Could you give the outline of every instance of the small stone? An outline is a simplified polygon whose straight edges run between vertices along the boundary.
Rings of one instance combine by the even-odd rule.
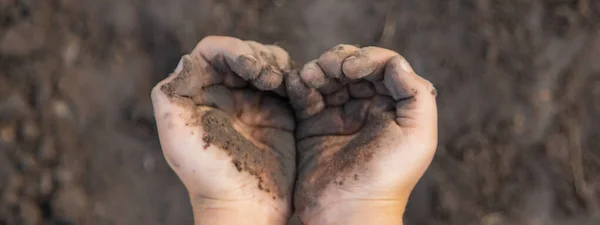
[[[31,176],[31,175],[25,177],[25,184],[22,191],[23,195],[24,196],[29,199],[36,199],[40,197],[39,188],[39,177],[37,176]]]
[[[56,176],[59,183],[64,184],[70,183],[74,178],[74,176],[73,172],[65,168],[58,168],[55,172],[55,176]]]
[[[34,25],[29,22],[21,22],[7,31],[3,37],[0,42],[0,53],[2,54],[20,56],[29,54],[43,47],[45,39],[44,36],[43,28],[39,26]]]
[[[0,0],[0,9],[1,9],[10,5],[11,4],[13,4],[15,0]]]
[[[19,159],[21,167],[24,171],[28,172],[32,172],[37,173],[40,169],[39,163],[37,161],[33,155],[29,152],[21,152],[21,154],[19,154]]]
[[[40,174],[39,185],[39,194],[45,197],[49,196],[52,192],[54,187],[53,186],[53,179],[51,171],[45,170]]]
[[[40,162],[48,164],[51,163],[55,162],[57,157],[57,153],[55,144],[54,139],[48,136],[45,136],[40,143],[40,145],[38,149],[37,156],[40,161]]]
[[[10,162],[5,153],[0,152],[0,184],[7,184],[15,173],[16,172]]]
[[[36,122],[32,120],[27,120],[22,124],[21,133],[23,137],[26,141],[34,141],[38,139],[40,135],[40,131]]]
[[[594,83],[596,84],[594,85],[592,90],[593,95],[598,96],[600,96],[600,81]]]
[[[8,183],[8,184],[5,188],[2,198],[5,203],[9,204],[17,204],[19,201],[19,193],[22,188],[24,184],[24,180],[22,176],[15,173],[11,178]]]
[[[487,215],[486,214],[483,218],[482,216],[481,223],[483,225],[498,225],[503,224],[503,218],[501,214],[499,213],[492,213]]]
[[[94,205],[93,210],[96,215],[101,216],[105,216],[106,214],[106,210],[104,206],[100,202],[96,202]]]
[[[72,114],[70,109],[68,105],[65,101],[61,100],[56,100],[52,102],[52,107],[54,115],[59,118],[63,119],[71,117]]]
[[[539,90],[536,94],[537,95],[536,97],[542,102],[548,102],[552,100],[552,92],[550,90],[546,89],[541,89],[543,90]]]
[[[65,65],[69,66],[73,64],[77,59],[80,53],[80,45],[78,40],[73,37],[69,37],[68,39],[67,37],[67,43],[63,50],[62,55],[63,60]]]
[[[23,96],[17,93],[11,93],[1,102],[0,109],[0,113],[1,119],[12,121],[17,121],[14,119],[21,119],[28,116],[32,114],[32,111],[29,105]]]
[[[148,172],[152,172],[155,169],[156,165],[156,161],[152,155],[148,153],[143,156],[143,165],[144,169]]]
[[[21,219],[23,225],[37,225],[42,223],[42,216],[39,208],[35,203],[30,201],[25,201],[27,202],[21,202],[19,205],[19,215]]]
[[[16,130],[14,125],[10,124],[3,124],[5,125],[0,125],[0,144],[12,144],[15,142],[16,136]]]
[[[89,206],[88,200],[84,191],[80,186],[66,185],[67,186],[62,186],[55,192],[53,201],[52,202],[52,207],[54,212],[55,217],[61,218],[73,221],[78,221],[80,217],[91,210],[87,207]]]
[[[513,116],[513,125],[514,123],[513,131],[517,134],[521,134],[525,131],[526,127],[526,119],[524,115],[522,114],[517,114]]]

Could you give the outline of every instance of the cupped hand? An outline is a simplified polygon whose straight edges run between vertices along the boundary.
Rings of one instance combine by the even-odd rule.
[[[287,103],[285,88],[282,84],[284,76],[289,73],[291,64],[287,52],[276,46],[241,40],[235,38],[211,36],[203,39],[190,54],[184,56],[175,72],[155,86],[151,95],[161,144],[166,160],[185,185],[189,193],[197,224],[283,224],[292,213],[291,200],[292,189],[295,178],[295,142],[293,134],[295,127],[294,115]]]
[[[293,73],[286,77],[287,90],[298,121],[295,135],[298,154],[298,176],[295,189],[294,203],[297,213],[306,224],[401,224],[404,207],[410,193],[430,163],[437,145],[437,114],[435,97],[436,93],[431,83],[416,74],[405,59],[396,52],[376,47],[359,48],[351,45],[339,45],[322,54],[318,59],[305,64],[299,74]]]

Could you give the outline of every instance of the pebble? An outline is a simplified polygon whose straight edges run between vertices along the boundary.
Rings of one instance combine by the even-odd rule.
[[[49,170],[45,170],[40,174],[39,187],[39,191],[41,196],[46,197],[51,195],[54,187],[53,183],[53,179],[52,174]]]
[[[35,141],[38,139],[40,135],[40,131],[38,126],[36,122],[32,120],[28,120],[24,122],[23,121],[21,132],[21,134],[26,141]]]
[[[55,216],[70,220],[76,221],[79,218],[85,213],[89,212],[88,204],[88,200],[84,191],[81,187],[72,185],[63,186],[56,191],[54,195],[53,204],[53,211],[55,212]]]
[[[148,153],[147,153],[142,157],[143,159],[143,166],[145,170],[145,171],[150,172],[154,171],[154,170],[156,166],[156,161],[152,155]]]
[[[513,116],[513,125],[514,123],[513,131],[517,134],[522,134],[524,131],[525,133],[526,125],[526,118],[522,113],[521,115],[520,113]]]
[[[501,214],[497,213],[490,213],[492,214],[488,214],[483,217],[482,216],[481,223],[483,225],[499,225],[504,224],[503,222],[504,220]]]
[[[29,199],[38,199],[40,196],[39,187],[38,182],[39,184],[39,176],[37,175],[30,174],[25,176],[25,184],[22,190],[21,190],[24,197],[28,198]]]
[[[546,89],[541,89],[543,90],[540,90],[536,93],[538,100],[544,103],[550,102],[552,99],[552,92],[550,90]]]
[[[0,53],[2,54],[14,56],[21,56],[29,54],[43,47],[45,39],[44,36],[43,28],[39,26],[34,25],[26,21],[24,21],[12,27],[5,33],[4,37],[0,37]]]
[[[0,125],[0,144],[12,144],[15,142],[16,136],[16,130],[14,125],[12,124],[3,124],[5,125]]]
[[[70,183],[74,179],[74,175],[73,172],[66,168],[60,168],[60,167],[56,169],[55,174],[59,183],[64,184]]]
[[[93,210],[96,215],[101,216],[105,216],[106,214],[106,209],[102,204],[101,202],[96,202],[94,205]]]
[[[80,46],[79,42],[76,38],[72,37],[68,37],[70,38],[67,38],[67,43],[64,49],[63,48],[62,56],[64,64],[67,66],[74,64],[78,57],[80,53]]]
[[[12,3],[16,0],[0,0],[0,9],[8,6],[11,4],[14,4]]]
[[[34,202],[30,201],[24,201],[19,204],[19,212],[22,224],[25,225],[38,225],[42,223],[41,213],[39,207]]]
[[[23,171],[35,173],[39,172],[40,168],[39,164],[31,152],[26,152],[20,151],[20,154],[18,155],[21,167]]]
[[[58,156],[57,153],[55,143],[53,138],[46,136],[44,137],[43,137],[40,143],[37,153],[38,160],[43,163],[49,164],[55,162]]]
[[[72,114],[70,109],[68,105],[65,101],[61,100],[54,100],[52,103],[52,109],[55,116],[62,119],[70,118]]]
[[[32,111],[29,106],[24,97],[17,93],[10,93],[7,98],[5,98],[3,102],[0,102],[0,118],[3,119],[8,120],[21,119],[30,115],[31,115]]]
[[[9,181],[7,186],[6,186],[2,196],[3,202],[10,204],[17,204],[19,201],[19,192],[22,188],[24,184],[24,180],[22,176],[15,173],[13,173],[13,175]]]

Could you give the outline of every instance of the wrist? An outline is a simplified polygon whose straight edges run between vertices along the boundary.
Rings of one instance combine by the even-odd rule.
[[[345,224],[349,225],[358,224],[368,224],[403,225],[402,220],[406,204],[402,201],[384,200],[379,200],[375,201],[369,200],[355,200],[331,204],[327,206],[308,212],[301,213],[300,217],[303,222],[307,225],[336,224]]]
[[[246,224],[271,225],[285,225],[291,214],[290,206],[281,207],[277,207],[272,204],[272,202],[250,201],[226,201],[210,199],[192,199],[192,206],[195,225],[206,225],[237,224],[242,225]]]

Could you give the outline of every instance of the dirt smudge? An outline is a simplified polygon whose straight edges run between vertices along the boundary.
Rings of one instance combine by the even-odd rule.
[[[202,126],[204,130],[204,134],[203,139],[206,143],[206,147],[213,145],[219,149],[225,151],[232,159],[232,163],[238,171],[247,173],[255,177],[258,181],[258,189],[268,193],[272,191],[278,196],[282,197],[287,195],[287,183],[286,175],[282,172],[284,170],[280,162],[271,151],[261,149],[237,131],[233,126],[231,117],[223,112],[218,110],[211,110],[202,115]]]

